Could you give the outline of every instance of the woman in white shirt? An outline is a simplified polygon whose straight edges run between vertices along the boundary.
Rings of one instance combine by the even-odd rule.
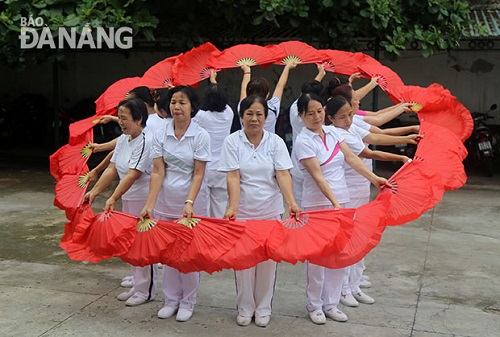
[[[106,202],[104,211],[113,210],[116,202],[121,197],[123,212],[138,216],[147,197],[149,188],[149,181],[152,165],[150,154],[152,136],[145,128],[148,115],[144,102],[138,98],[131,98],[118,104],[118,122],[123,133],[117,140],[115,149],[110,163],[92,189],[83,198],[92,203],[96,196],[104,190],[117,176],[121,181]],[[133,286],[129,291],[121,293],[116,297],[124,302],[128,306],[136,306],[153,300],[155,295],[155,277],[156,269],[155,266],[132,267]]]
[[[206,181],[208,197],[208,215],[212,217],[222,218],[226,209],[227,203],[227,186],[224,172],[217,171],[222,145],[224,140],[230,133],[231,126],[234,115],[232,108],[228,104],[228,94],[227,90],[216,82],[217,73],[212,70],[210,78],[210,84],[205,93],[204,102],[194,118],[210,135],[211,149],[211,161],[207,164],[206,171]]]
[[[363,163],[346,145],[343,138],[333,126],[324,126],[325,112],[322,99],[318,96],[313,94],[301,95],[297,103],[299,114],[305,126],[297,137],[295,145],[295,153],[304,177],[302,200],[302,206],[304,210],[312,210],[344,207],[350,199],[344,176],[344,161],[354,169],[377,186],[389,184],[386,179],[375,175]],[[345,269],[331,269],[312,264],[307,261],[306,266],[307,281],[306,286],[306,292],[308,299],[307,309],[312,322],[316,324],[326,324],[326,316],[337,321],[347,321],[347,316],[337,308],[340,298]]]
[[[240,106],[240,115],[244,128],[231,134],[225,139],[219,165],[219,170],[227,173],[227,179],[229,203],[223,218],[235,218],[239,220],[248,220],[252,219],[273,220],[280,219],[284,212],[283,203],[283,197],[291,214],[299,214],[300,210],[293,195],[292,181],[289,171],[292,165],[287,148],[283,140],[275,134],[264,130],[264,126],[268,111],[265,99],[260,96],[254,95],[244,98]],[[271,260],[259,263],[254,267],[244,270],[235,272],[238,310],[237,323],[241,326],[249,326],[254,316],[256,326],[265,327],[269,323],[271,314],[271,304],[273,296],[277,263]]]
[[[190,219],[195,213],[206,217],[206,200],[197,199],[204,177],[206,164],[210,159],[210,138],[207,132],[191,119],[197,113],[199,105],[197,95],[191,87],[179,86],[169,90],[169,104],[166,111],[173,117],[173,121],[162,128],[158,129],[154,136],[152,149],[153,169],[151,176],[149,193],[144,207],[140,214],[141,218],[146,217],[169,221],[174,221],[184,216]],[[158,313],[158,318],[168,318],[177,313],[176,321],[186,321],[191,318],[196,301],[196,294],[200,279],[199,272],[184,274],[175,269],[163,264],[162,279],[162,289],[166,305]]]

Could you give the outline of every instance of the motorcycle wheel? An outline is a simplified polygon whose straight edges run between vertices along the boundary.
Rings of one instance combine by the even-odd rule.
[[[488,177],[492,177],[493,175],[493,171],[494,167],[493,158],[489,157],[491,158],[483,158],[483,166],[485,174]]]

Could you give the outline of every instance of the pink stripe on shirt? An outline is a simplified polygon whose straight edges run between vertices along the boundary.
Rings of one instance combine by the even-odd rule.
[[[340,143],[337,143],[331,155],[325,162],[320,164],[320,166],[323,166],[329,163],[337,154],[340,150]]]

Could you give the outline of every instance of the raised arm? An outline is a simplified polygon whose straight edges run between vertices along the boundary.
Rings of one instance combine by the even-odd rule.
[[[356,95],[358,98],[360,100],[370,93],[374,88],[378,86],[377,80],[381,77],[377,76],[372,78],[371,78],[370,82],[364,86],[356,90],[355,91]],[[359,73],[355,73],[349,78],[349,82],[352,87],[352,82],[355,81],[351,79],[354,75]]]
[[[408,106],[405,104],[398,104],[389,108],[384,109],[383,113],[368,114],[362,118],[364,121],[375,126],[379,126],[384,124],[390,121],[400,115],[401,113],[410,111]]]
[[[413,134],[406,136],[396,136],[381,134],[374,133],[370,133],[365,137],[363,139],[364,142],[374,145],[386,145],[409,144],[418,144],[418,139],[424,136],[417,134]]]
[[[288,80],[290,70],[296,67],[298,65],[295,63],[288,63],[290,64],[286,64],[279,79],[275,89],[272,96],[277,97],[281,100],[284,89]]]
[[[247,94],[246,95],[246,90],[247,86],[251,79],[251,70],[250,66],[244,64],[244,65],[240,66],[243,71],[243,75],[241,84],[240,95],[240,101],[241,101],[246,98]]]
[[[399,155],[387,152],[375,150],[372,150],[367,147],[365,147],[365,149],[358,155],[363,158],[367,158],[382,161],[400,161],[404,163],[408,161],[409,159],[407,156]]]

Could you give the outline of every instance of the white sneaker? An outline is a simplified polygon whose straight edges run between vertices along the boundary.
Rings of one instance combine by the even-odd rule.
[[[372,304],[375,302],[373,298],[365,294],[364,292],[360,291],[361,292],[353,293],[354,298],[358,301],[358,302],[366,304]]]
[[[269,324],[270,318],[272,316],[268,315],[267,316],[257,317],[255,317],[255,324],[260,327],[265,327]]]
[[[369,281],[370,279],[371,278],[367,275],[362,274],[364,275],[361,276],[361,280]]]
[[[126,306],[131,306],[131,307],[140,305],[148,302],[154,300],[152,299],[148,299],[136,294],[133,295],[133,296],[128,299],[125,303]]]
[[[189,320],[192,316],[193,312],[194,311],[186,308],[179,308],[176,316],[176,320],[180,322],[184,322]]]
[[[129,290],[121,293],[116,296],[118,300],[122,301],[126,301],[131,297],[134,295],[134,290],[132,289]]]
[[[371,288],[372,284],[370,281],[366,280],[361,280],[359,286],[361,288]]]
[[[322,309],[317,309],[309,313],[309,316],[312,322],[315,324],[321,325],[326,323],[326,319],[325,314]]]
[[[157,316],[157,317],[161,319],[165,319],[171,317],[175,314],[177,313],[178,309],[177,307],[173,307],[165,305],[163,308],[158,311]]]
[[[344,305],[351,307],[357,307],[359,306],[359,302],[353,297],[352,293],[347,293],[349,294],[342,294],[340,298],[340,302]]]
[[[129,275],[130,276],[126,276],[122,278],[122,281],[126,281],[129,280],[129,281],[133,279],[133,276]]]
[[[121,288],[122,287],[127,288],[132,288],[134,284],[132,280],[125,280],[120,283]]]
[[[331,308],[333,309],[326,310],[324,313],[325,316],[335,321],[342,322],[346,322],[348,319],[347,315],[340,310],[336,308]]]
[[[241,326],[249,326],[252,321],[252,317],[249,317],[238,315],[236,320],[238,325]]]

